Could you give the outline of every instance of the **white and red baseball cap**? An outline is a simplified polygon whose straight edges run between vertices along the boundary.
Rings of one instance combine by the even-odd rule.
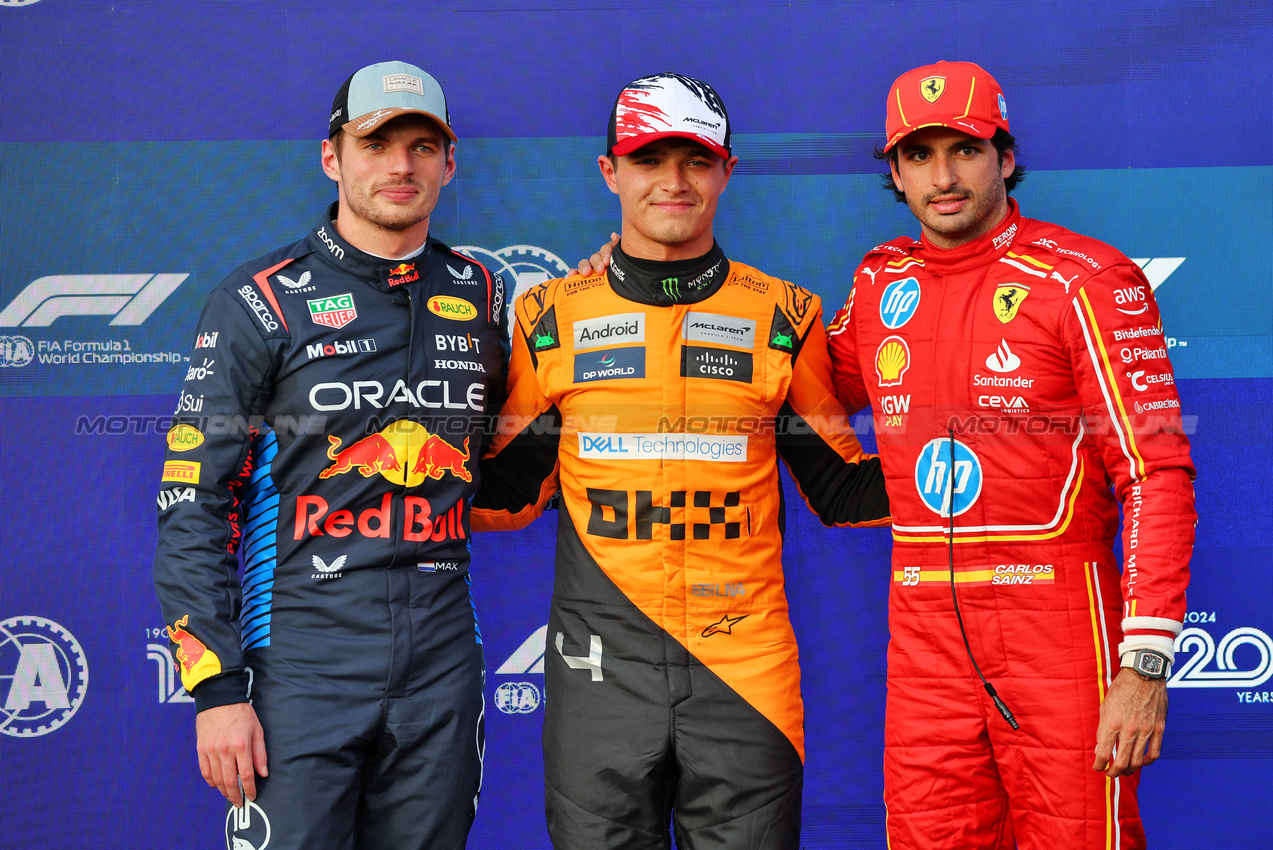
[[[623,156],[644,145],[662,138],[677,137],[698,141],[725,159],[731,155],[731,134],[727,112],[719,95],[710,85],[698,79],[675,73],[666,72],[637,79],[626,85],[617,98],[609,123],[607,150],[614,155]]]

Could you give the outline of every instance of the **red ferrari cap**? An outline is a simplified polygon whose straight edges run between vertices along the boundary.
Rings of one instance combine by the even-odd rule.
[[[1009,130],[1007,106],[1001,87],[991,75],[974,62],[940,62],[914,69],[903,74],[893,83],[888,96],[886,126],[886,151],[911,132],[927,126],[942,126],[965,131],[974,137],[986,139],[992,137],[997,129]]]

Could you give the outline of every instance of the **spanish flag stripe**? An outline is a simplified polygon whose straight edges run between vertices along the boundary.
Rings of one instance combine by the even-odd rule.
[[[1026,255],[1017,254],[1011,251],[1007,252],[1007,256],[1017,259],[1023,260],[1039,268],[1048,270],[1052,270],[1055,266],[1048,265]]]

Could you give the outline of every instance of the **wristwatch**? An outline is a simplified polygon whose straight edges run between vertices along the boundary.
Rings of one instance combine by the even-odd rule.
[[[1121,659],[1121,666],[1130,668],[1143,678],[1153,680],[1166,678],[1169,672],[1170,663],[1163,653],[1150,649],[1142,649],[1124,653]]]

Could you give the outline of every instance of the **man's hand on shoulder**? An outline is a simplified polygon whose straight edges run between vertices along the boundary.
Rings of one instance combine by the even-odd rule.
[[[1145,679],[1129,668],[1122,668],[1112,683],[1101,707],[1093,769],[1112,777],[1132,774],[1142,766],[1153,763],[1159,757],[1167,712],[1166,679]]]
[[[590,274],[603,272],[608,266],[613,251],[620,241],[620,234],[612,232],[610,241],[598,249],[590,258],[580,261],[577,267],[569,272],[567,277],[586,276]]]
[[[251,704],[245,702],[218,706],[199,712],[196,717],[197,747],[200,769],[205,781],[222,793],[234,806],[242,806],[244,796],[253,801],[256,796],[255,775],[268,776],[266,752],[262,727]]]

